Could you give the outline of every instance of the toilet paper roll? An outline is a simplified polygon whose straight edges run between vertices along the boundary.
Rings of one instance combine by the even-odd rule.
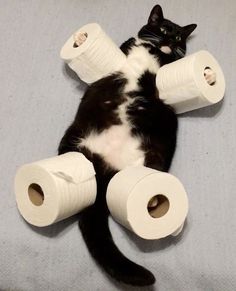
[[[163,66],[158,71],[156,79],[156,83],[159,93],[160,98],[167,104],[171,105],[175,109],[176,113],[182,113],[217,103],[223,98],[225,91],[225,79],[219,64],[213,56],[208,52],[203,50],[171,63]],[[216,80],[215,84],[211,85],[208,84],[204,76],[204,70],[209,67],[216,76]]]
[[[123,66],[126,61],[126,57],[123,53],[111,39],[106,34],[99,25],[95,23],[91,23],[84,26],[78,30],[75,34],[70,37],[62,48],[60,54],[61,58],[66,61],[71,69],[75,71],[80,78],[86,83],[90,83],[94,82],[107,75],[119,70]],[[79,46],[75,45],[75,35],[78,35],[79,32],[84,37],[81,37]]]
[[[144,239],[159,239],[172,234],[176,235],[181,232],[188,210],[188,202],[187,195],[183,186],[179,180],[171,174],[154,170],[150,168],[140,166],[138,167],[129,167],[117,173],[111,180],[108,186],[106,199],[111,214],[115,220]],[[152,207],[148,207],[151,203]]]
[[[28,223],[41,227],[49,225],[73,215],[95,202],[96,194],[96,187],[95,171],[92,164],[83,154],[76,152],[70,152],[65,154],[47,159],[24,165],[17,171],[15,178],[15,192],[17,205],[21,214]]]

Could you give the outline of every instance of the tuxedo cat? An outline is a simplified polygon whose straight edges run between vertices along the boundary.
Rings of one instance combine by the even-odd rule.
[[[158,91],[155,84],[156,73],[161,66],[184,57],[186,50],[186,40],[196,27],[195,23],[182,27],[164,18],[161,6],[157,5],[152,10],[147,24],[143,26],[135,38],[131,38],[121,45],[121,50],[127,55],[127,63],[120,71],[102,78],[89,86],[82,99],[73,122],[66,131],[59,146],[59,155],[71,151],[77,151],[83,153],[93,164],[96,172],[97,188],[97,195],[95,204],[84,210],[79,217],[79,226],[89,251],[98,264],[111,276],[117,280],[127,284],[143,286],[152,284],[156,281],[153,274],[141,266],[131,261],[122,254],[114,243],[109,229],[108,222],[109,211],[106,204],[106,191],[108,183],[115,173],[128,166],[143,165],[161,171],[168,171],[176,148],[177,118],[173,109],[162,102],[158,96]],[[156,206],[158,202],[154,200],[150,202],[150,207]]]

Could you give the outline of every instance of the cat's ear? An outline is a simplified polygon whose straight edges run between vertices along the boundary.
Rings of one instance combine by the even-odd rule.
[[[196,29],[197,25],[195,24],[192,24],[182,27],[182,35],[186,38],[188,38],[192,32]]]
[[[163,18],[163,13],[162,9],[160,5],[155,5],[157,6],[154,6],[150,14],[148,21],[149,24],[153,25],[157,24],[161,21],[162,21],[164,17]]]

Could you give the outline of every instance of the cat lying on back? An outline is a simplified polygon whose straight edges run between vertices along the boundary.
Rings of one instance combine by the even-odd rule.
[[[129,284],[142,286],[154,284],[155,280],[153,274],[141,266],[134,263],[125,257],[114,244],[108,225],[109,212],[106,202],[106,191],[108,183],[115,173],[128,166],[143,165],[161,171],[168,171],[176,148],[177,118],[173,109],[162,102],[158,96],[158,91],[155,84],[156,73],[161,66],[183,57],[186,52],[186,40],[196,27],[196,23],[182,27],[164,18],[161,7],[157,4],[152,10],[146,25],[141,28],[137,37],[131,38],[121,45],[121,49],[127,56],[127,65],[120,71],[101,79],[89,86],[82,99],[77,113],[73,122],[67,130],[59,145],[59,155],[71,151],[77,151],[83,153],[93,164],[96,172],[97,188],[97,196],[95,204],[89,207],[82,212],[79,219],[79,225],[86,244],[91,254],[98,264],[110,275],[119,281]],[[151,201],[149,207],[156,206],[157,201]]]

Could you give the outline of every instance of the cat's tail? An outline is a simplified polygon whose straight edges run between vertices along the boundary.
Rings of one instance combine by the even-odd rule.
[[[131,261],[123,255],[115,245],[110,232],[108,224],[108,218],[109,212],[101,209],[95,204],[88,208],[83,211],[80,216],[79,225],[83,236],[87,246],[92,256],[101,267],[111,276],[117,280],[124,283],[136,286],[145,286],[154,284],[155,278],[151,272],[147,270],[143,267]]]

